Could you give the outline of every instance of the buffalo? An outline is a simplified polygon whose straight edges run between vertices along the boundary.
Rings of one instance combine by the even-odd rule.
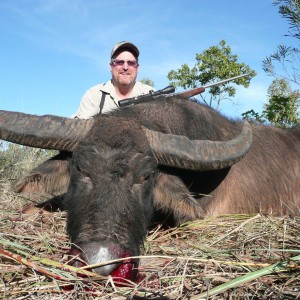
[[[193,220],[225,214],[256,213],[293,216],[300,213],[300,190],[299,186],[300,172],[300,128],[281,129],[275,127],[229,119],[211,108],[177,96],[152,98],[148,96],[142,104],[119,108],[109,113],[96,116],[88,120],[72,119],[50,115],[38,116],[4,111],[0,111],[0,138],[12,142],[34,147],[60,150],[59,154],[44,163],[17,181],[14,188],[16,192],[45,191],[64,199],[62,204],[67,213],[67,229],[72,245],[70,254],[80,256],[81,262],[74,259],[74,264],[80,266],[84,260],[87,264],[99,264],[93,268],[98,274],[134,280],[141,246],[149,228],[156,220],[167,220],[173,225]],[[104,262],[119,258],[120,261],[104,265]]]

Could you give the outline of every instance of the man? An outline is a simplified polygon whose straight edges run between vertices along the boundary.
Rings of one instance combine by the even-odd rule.
[[[149,93],[153,88],[136,80],[139,68],[138,58],[139,56],[139,49],[132,43],[123,41],[116,44],[113,48],[111,54],[110,68],[112,76],[112,79],[103,84],[97,84],[86,91],[81,100],[79,108],[74,116],[76,118],[87,119],[92,117],[97,114],[107,112],[118,107],[118,101],[126,98],[135,97],[140,95]]]

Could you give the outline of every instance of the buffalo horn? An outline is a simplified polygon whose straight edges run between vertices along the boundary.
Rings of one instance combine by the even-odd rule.
[[[231,140],[227,141],[194,140],[191,140],[184,136],[171,134],[165,134],[144,128],[152,151],[158,162],[158,164],[182,169],[203,171],[208,170],[215,170],[229,167],[238,162],[247,153],[251,146],[253,137],[251,127],[249,123],[245,120],[241,133]]]
[[[87,133],[90,129],[93,123],[93,119],[87,120],[73,119],[49,115],[40,116],[8,111],[0,111],[0,139],[19,144],[38,148],[59,150],[72,151],[76,145]]]

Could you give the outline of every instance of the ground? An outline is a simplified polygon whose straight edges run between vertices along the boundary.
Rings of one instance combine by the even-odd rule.
[[[68,266],[68,258],[66,254],[70,247],[65,228],[66,222],[66,212],[59,212],[49,215],[38,214],[23,220],[17,212],[26,204],[30,203],[29,199],[12,192],[11,183],[19,174],[15,173],[16,164],[12,159],[8,165],[14,169],[10,174],[7,164],[2,164],[0,190],[0,299],[112,299],[116,300],[127,299],[287,299],[300,299],[300,218],[277,217],[258,215],[233,215],[187,223],[179,227],[169,229],[157,227],[150,231],[145,242],[140,259],[138,282],[129,282],[125,285],[119,286],[110,278],[100,278],[91,271],[76,269]]]

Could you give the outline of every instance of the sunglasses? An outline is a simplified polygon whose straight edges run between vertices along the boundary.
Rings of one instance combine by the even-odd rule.
[[[136,68],[138,66],[138,62],[135,60],[130,60],[124,61],[126,60],[121,60],[113,59],[112,61],[112,65],[115,66],[122,66],[126,63],[127,63],[128,67],[132,67]]]

